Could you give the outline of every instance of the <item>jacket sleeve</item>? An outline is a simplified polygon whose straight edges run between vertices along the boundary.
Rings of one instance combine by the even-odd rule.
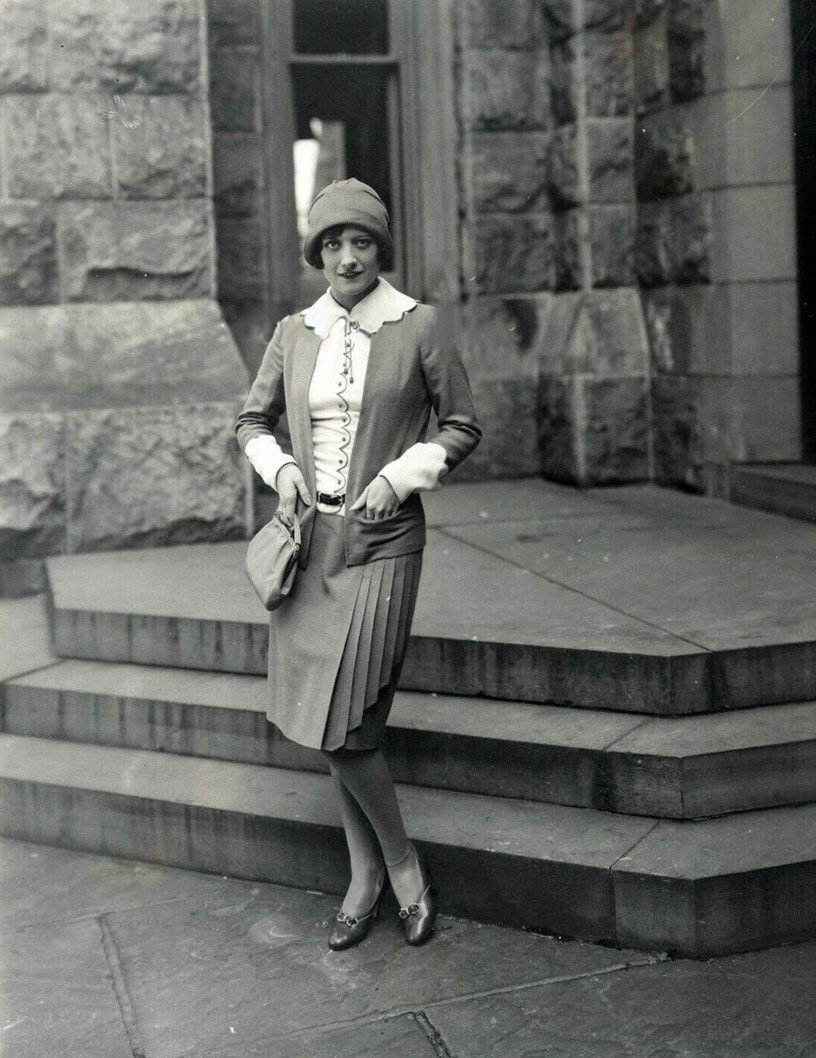
[[[282,466],[295,461],[293,457],[283,451],[274,436],[274,430],[285,409],[283,370],[282,320],[277,325],[264,354],[260,368],[235,426],[239,444],[257,472],[267,484],[274,488],[278,472]]]
[[[401,456],[384,467],[380,473],[388,480],[401,503],[411,492],[438,489],[441,477],[460,464],[475,448],[483,435],[478,423],[467,373],[456,345],[452,329],[444,324],[436,310],[432,310],[429,324],[420,337],[421,363],[426,386],[437,420],[437,432],[426,441],[413,445]]]

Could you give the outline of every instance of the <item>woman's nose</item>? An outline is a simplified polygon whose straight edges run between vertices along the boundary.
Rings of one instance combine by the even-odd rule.
[[[341,264],[345,266],[348,265],[352,265],[356,264],[356,254],[353,246],[349,245],[342,248],[341,257]]]

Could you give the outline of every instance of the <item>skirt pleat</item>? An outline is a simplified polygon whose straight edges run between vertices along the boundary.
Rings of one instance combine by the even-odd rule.
[[[341,748],[376,748],[383,735],[403,660],[415,607],[422,562],[422,552],[370,561],[362,566],[346,567],[343,540],[343,516],[316,515],[307,569],[298,573],[294,594],[271,616],[269,669],[271,696],[267,717],[288,737],[307,746],[329,750]]]
[[[378,677],[379,687],[388,682],[390,672],[396,652],[397,644],[397,635],[405,585],[405,563],[395,559],[392,589],[386,621],[383,656]]]
[[[367,679],[364,698],[364,707],[371,705],[376,699],[383,681],[381,678],[385,654],[388,614],[393,592],[395,562],[383,563],[382,580],[377,600],[371,642],[371,654],[367,671]],[[362,719],[362,715],[357,716],[356,711],[350,718],[350,727],[354,727]]]

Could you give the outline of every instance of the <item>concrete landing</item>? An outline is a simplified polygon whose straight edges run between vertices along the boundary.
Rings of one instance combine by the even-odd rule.
[[[403,683],[407,687],[633,711],[675,714],[816,698],[816,527],[711,500],[647,486],[577,492],[535,479],[521,482],[452,486],[428,497],[429,537],[412,642]],[[266,616],[242,576],[243,543],[73,556],[48,561],[57,617],[58,654],[263,673]],[[448,685],[431,683],[441,670],[448,673]]]
[[[423,949],[410,949],[402,939],[393,907],[386,908],[367,941],[347,953],[331,953],[324,944],[337,904],[333,896],[0,839],[3,1052],[18,1058],[129,1058],[136,1053],[149,1058],[505,1058],[615,1058],[671,1055],[704,1058],[812,1058],[816,1036],[816,944],[810,943],[699,963],[549,938],[441,915],[435,936]]]

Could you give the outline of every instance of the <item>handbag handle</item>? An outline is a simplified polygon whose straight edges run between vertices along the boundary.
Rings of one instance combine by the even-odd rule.
[[[299,517],[295,512],[293,515],[293,521],[291,526],[284,522],[277,510],[274,515],[280,522],[292,535],[295,546],[299,551],[301,544],[301,526]]]

